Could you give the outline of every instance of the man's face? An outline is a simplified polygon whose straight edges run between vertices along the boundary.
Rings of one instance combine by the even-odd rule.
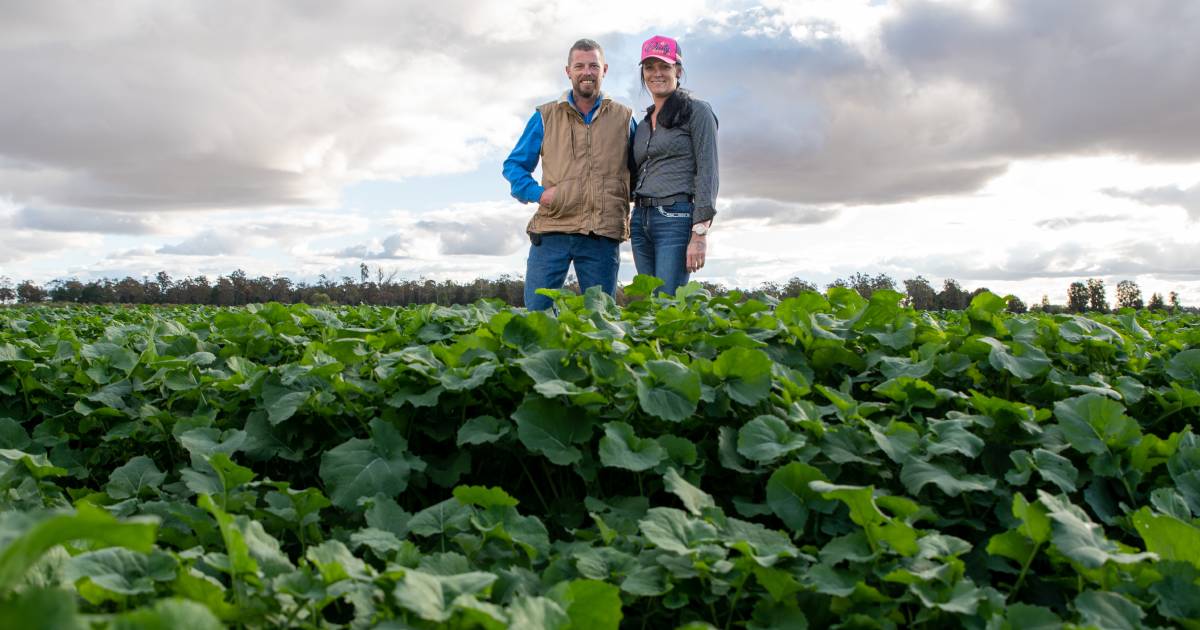
[[[607,71],[607,65],[603,61],[600,51],[596,50],[587,51],[579,50],[573,50],[570,54],[570,62],[566,69],[566,73],[571,82],[574,95],[578,98],[590,99],[599,94],[601,82]]]

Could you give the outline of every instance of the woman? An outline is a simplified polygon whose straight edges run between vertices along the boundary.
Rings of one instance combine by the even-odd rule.
[[[678,287],[688,282],[689,274],[702,268],[705,262],[708,232],[715,214],[715,199],[718,187],[718,172],[716,138],[717,121],[709,103],[693,97],[678,86],[683,74],[682,57],[677,40],[663,36],[655,36],[643,42],[641,63],[641,83],[654,99],[643,121],[637,125],[631,149],[634,199],[630,236],[637,273],[657,276],[665,282],[658,290],[673,295]]]

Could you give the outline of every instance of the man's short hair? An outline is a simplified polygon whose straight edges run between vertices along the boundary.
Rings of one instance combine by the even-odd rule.
[[[590,51],[595,50],[599,52],[602,64],[604,59],[604,52],[602,46],[594,40],[586,38],[577,40],[568,51],[568,56],[567,65],[571,65],[571,56],[573,52],[577,50],[584,51]]]

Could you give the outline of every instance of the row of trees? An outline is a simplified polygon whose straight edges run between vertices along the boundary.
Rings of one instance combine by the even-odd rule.
[[[1068,297],[1067,310],[1074,312],[1094,311],[1105,312],[1110,311],[1103,280],[1090,278],[1085,282],[1073,282],[1068,289]],[[1124,308],[1160,310],[1166,309],[1173,310],[1181,308],[1178,294],[1174,291],[1170,292],[1166,301],[1160,293],[1152,293],[1148,303],[1144,302],[1141,290],[1134,281],[1124,280],[1118,283],[1116,292],[1117,308]]]
[[[470,303],[483,298],[497,298],[515,306],[523,303],[524,280],[504,274],[496,279],[479,279],[466,283],[420,279],[402,281],[378,268],[373,275],[366,264],[361,265],[359,279],[344,276],[338,282],[323,276],[315,283],[295,282],[282,276],[252,278],[240,270],[210,281],[205,275],[172,279],[165,271],[144,279],[56,280],[42,286],[26,280],[14,286],[11,279],[0,277],[0,303],[38,303],[47,301],[71,303],[179,304],[238,305],[267,302],[323,304],[327,303],[393,305]],[[920,310],[962,310],[986,287],[967,291],[955,279],[946,279],[939,290],[921,275],[901,283],[909,305]],[[1092,278],[1069,285],[1066,306],[1051,304],[1046,296],[1031,309],[1052,312],[1110,311],[1103,280]],[[1138,284],[1126,279],[1117,285],[1117,308],[1180,309],[1179,295],[1172,291],[1167,300],[1155,292],[1145,304]],[[826,285],[850,288],[868,298],[878,290],[900,290],[895,280],[885,274],[872,275],[856,273]],[[785,283],[766,283],[748,292],[753,295],[764,295],[780,299],[819,289],[817,285],[797,277]],[[1026,312],[1027,306],[1016,296],[1008,304],[1011,312]],[[722,285],[703,283],[708,290],[721,294],[730,290]],[[627,299],[618,291],[618,301],[624,303]]]

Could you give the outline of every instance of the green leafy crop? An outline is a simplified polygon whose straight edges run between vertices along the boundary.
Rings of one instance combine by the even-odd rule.
[[[643,298],[622,309],[603,293],[550,292],[557,313],[530,313],[485,300],[471,306],[394,308],[261,305],[232,309],[201,307],[0,308],[0,627],[111,628],[593,628],[1200,627],[1200,317],[1147,312],[1112,315],[1007,315],[1004,298],[984,292],[964,312],[918,313],[887,290],[866,299],[844,288],[766,303],[736,294],[714,298],[692,284],[673,297],[653,296],[656,280],[640,276],[625,292]]]

